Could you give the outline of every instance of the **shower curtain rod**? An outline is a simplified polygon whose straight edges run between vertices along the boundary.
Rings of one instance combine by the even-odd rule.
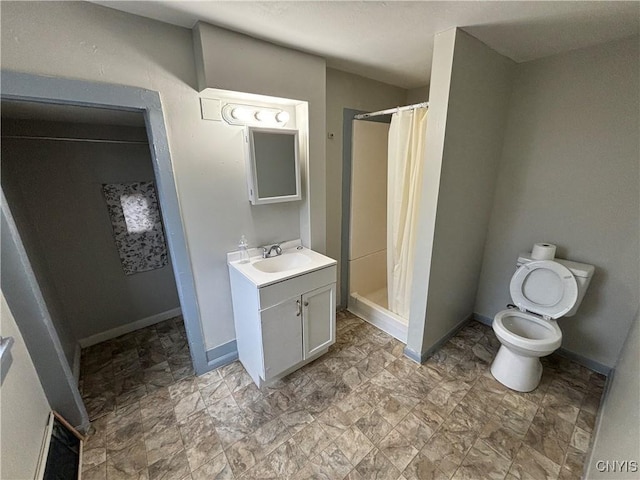
[[[61,137],[32,136],[19,135],[2,135],[1,139],[23,139],[38,140],[61,141],[79,142],[98,143],[127,144],[142,144],[149,145],[148,141],[124,140],[97,139],[85,138]]]
[[[355,115],[354,118],[360,120],[375,116],[390,114],[395,113],[400,111],[411,110],[418,108],[425,107],[429,107],[429,101],[400,107],[391,108],[384,110],[374,112]]]

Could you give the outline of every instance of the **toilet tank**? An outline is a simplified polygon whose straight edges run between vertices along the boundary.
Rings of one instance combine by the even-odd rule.
[[[574,316],[584,297],[586,291],[589,285],[595,269],[596,268],[592,265],[556,258],[552,260],[559,263],[569,269],[576,279],[578,288],[578,294],[576,302],[572,309],[563,316],[564,317]],[[517,267],[535,260],[531,256],[531,252],[519,254],[517,262]]]

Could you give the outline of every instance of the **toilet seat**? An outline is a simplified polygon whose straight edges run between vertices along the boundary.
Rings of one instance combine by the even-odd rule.
[[[560,346],[562,339],[562,333],[557,323],[553,320],[546,320],[535,314],[531,313],[523,312],[513,309],[500,311],[495,317],[492,326],[501,343],[508,342],[511,346],[516,348],[523,352],[532,353],[537,353],[540,357],[554,352]],[[509,325],[509,320],[513,320],[513,325]],[[518,319],[523,323],[518,325]]]
[[[541,260],[527,263],[518,268],[510,283],[510,293],[515,305],[522,311],[526,311],[541,315],[544,319],[557,319],[571,310],[577,301],[578,293],[578,286],[575,278],[569,269],[559,263],[549,260]]]

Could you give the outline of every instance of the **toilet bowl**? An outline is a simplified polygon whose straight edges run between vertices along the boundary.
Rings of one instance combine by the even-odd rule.
[[[536,388],[540,381],[542,373],[542,365],[539,358],[551,354],[561,346],[562,334],[556,320],[546,320],[536,315],[513,309],[500,311],[495,317],[492,326],[497,338],[502,343],[491,368],[492,375],[504,385],[516,391],[527,392]]]
[[[522,355],[539,357],[549,355],[560,346],[562,338],[561,330],[555,320],[546,320],[536,315],[513,309],[508,309],[498,313],[494,319],[493,328],[496,335],[502,344],[506,344],[513,350]]]
[[[522,392],[534,390],[539,384],[542,374],[542,365],[539,358],[550,354],[561,346],[562,334],[556,319],[574,310],[584,294],[588,281],[577,282],[571,270],[581,273],[586,272],[589,280],[593,272],[593,266],[570,262],[572,270],[558,262],[547,260],[536,260],[521,263],[510,281],[510,293],[516,307],[498,312],[493,320],[493,329],[501,345],[491,367],[491,372],[494,378],[509,388]]]

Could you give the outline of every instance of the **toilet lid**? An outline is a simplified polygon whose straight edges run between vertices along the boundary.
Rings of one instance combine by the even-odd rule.
[[[510,285],[510,293],[515,304],[519,309],[535,313],[551,319],[556,319],[564,315],[575,305],[578,294],[577,282],[570,270],[556,262],[547,260],[533,261],[522,265],[513,275]]]

